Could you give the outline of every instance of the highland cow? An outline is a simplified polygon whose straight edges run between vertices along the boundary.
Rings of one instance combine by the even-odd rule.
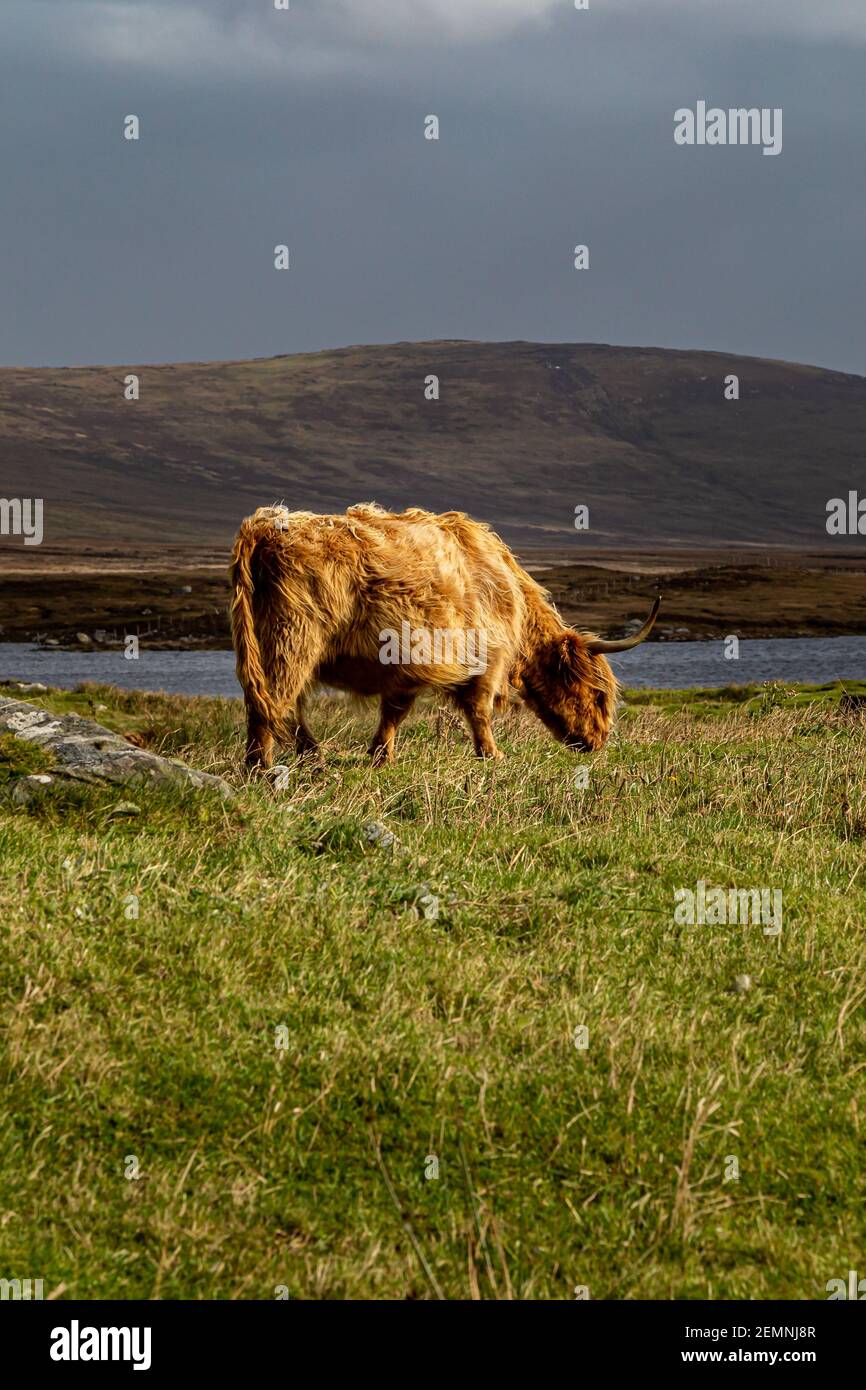
[[[304,695],[315,682],[381,700],[380,722],[368,751],[377,764],[393,759],[396,731],[422,690],[431,689],[449,697],[467,719],[478,757],[500,758],[491,727],[492,715],[513,693],[528,706],[563,744],[581,751],[598,750],[607,741],[614,719],[619,687],[604,654],[632,648],[648,636],[660,605],[657,599],[645,625],[631,638],[609,642],[565,626],[542,588],[520,566],[504,542],[487,527],[456,511],[437,515],[416,508],[393,514],[366,503],[337,516],[290,511],[283,507],[260,508],[241,525],[233,550],[231,619],[239,682],[243,688],[248,720],[247,765],[270,767],[275,737],[293,737],[299,754],[312,753],[318,746],[304,719]],[[476,639],[440,644],[422,642],[382,655],[388,633],[471,635]],[[485,662],[476,660],[482,634]]]

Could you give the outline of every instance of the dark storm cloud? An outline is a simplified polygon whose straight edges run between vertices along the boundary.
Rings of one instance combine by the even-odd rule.
[[[8,365],[255,357],[358,342],[445,337],[559,339],[706,347],[865,370],[862,157],[866,8],[858,1],[753,0],[592,0],[586,14],[564,0],[318,0],[275,13],[270,0],[168,4],[113,0],[5,0],[0,59],[0,153],[4,177],[0,359]],[[783,107],[784,149],[774,160],[751,148],[677,148],[672,113],[701,99],[720,106]],[[292,248],[289,274],[273,271],[273,246],[284,241]],[[141,141],[123,141],[122,121],[129,112],[142,118]],[[423,140],[423,117],[432,112],[442,121],[439,143]],[[574,272],[571,249],[589,243],[591,271]]]

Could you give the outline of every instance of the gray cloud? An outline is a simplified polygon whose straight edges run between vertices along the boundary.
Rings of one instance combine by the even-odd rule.
[[[564,24],[584,26],[571,32],[587,42],[611,25],[637,25],[639,34],[653,29],[677,33],[685,44],[707,34],[791,38],[826,44],[842,41],[866,43],[866,9],[861,0],[776,0],[652,0],[651,10],[645,0],[590,0],[591,10],[577,14],[567,0],[376,0],[294,0],[289,13],[277,12],[259,0],[8,0],[10,43],[51,48],[102,64],[163,72],[194,67],[230,74],[293,75],[312,81],[361,63],[365,49],[374,47],[380,58],[389,51],[487,45],[516,34],[563,32]]]
[[[5,0],[0,55],[0,141],[6,214],[0,226],[4,287],[0,360],[10,363],[207,359],[299,351],[344,343],[444,336],[592,340],[709,347],[866,370],[861,328],[866,304],[860,261],[865,205],[861,148],[866,109],[859,44],[866,33],[866,6],[739,0],[592,0],[587,14],[548,0],[294,0],[288,15],[236,0],[159,4],[154,0]],[[785,152],[773,161],[750,149],[680,150],[673,145],[673,111],[702,97],[717,104],[784,107]],[[273,246],[284,240],[292,247],[292,271],[281,277],[272,268]],[[120,138],[126,113],[140,114],[143,139],[135,146]],[[591,244],[591,271],[574,272],[570,250],[580,240]],[[423,117],[433,111],[442,121],[440,142],[423,141]]]

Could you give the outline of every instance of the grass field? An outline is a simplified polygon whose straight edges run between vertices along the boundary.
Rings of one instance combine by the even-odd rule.
[[[363,753],[373,714],[323,696],[310,723],[327,734],[325,771],[291,765],[281,789],[242,784],[240,703],[137,695],[96,687],[42,698],[51,708],[99,712],[100,721],[238,783],[238,798],[70,785],[24,807],[0,801],[0,1108],[0,1276],[44,1279],[46,1296],[92,1298],[573,1298],[585,1286],[591,1298],[826,1298],[826,1281],[864,1267],[866,796],[864,715],[839,710],[837,688],[634,695],[606,752],[576,759],[521,714],[500,721],[501,765],[478,764],[456,718],[427,706],[403,729],[397,766],[374,772]],[[760,924],[687,926],[674,921],[674,889],[697,884],[783,890],[782,934],[769,937]],[[0,753],[0,782],[45,760],[7,738]]]

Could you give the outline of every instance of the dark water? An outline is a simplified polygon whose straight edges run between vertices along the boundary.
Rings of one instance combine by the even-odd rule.
[[[610,658],[612,667],[624,685],[633,687],[682,688],[756,684],[764,681],[822,683],[837,680],[866,680],[866,636],[831,638],[759,639],[739,642],[739,659],[725,659],[725,640],[697,642],[655,643],[645,644],[629,653]]]
[[[626,686],[671,688],[712,687],[768,681],[803,681],[818,684],[837,679],[866,679],[866,637],[751,640],[739,642],[739,660],[725,659],[725,642],[650,643],[611,660],[617,675]],[[36,648],[28,644],[0,643],[0,679],[17,679],[70,688],[87,679],[126,688],[184,694],[235,697],[241,694],[234,675],[234,657],[230,651],[208,652],[141,651],[138,661],[126,660],[120,651],[78,653]]]

